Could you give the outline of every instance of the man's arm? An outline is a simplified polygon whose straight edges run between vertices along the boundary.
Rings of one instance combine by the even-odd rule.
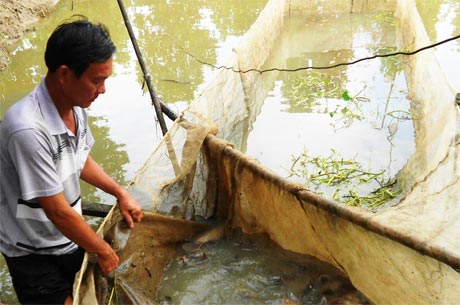
[[[38,201],[49,219],[56,227],[56,228],[68,238],[84,249],[88,252],[97,254],[98,258],[98,263],[104,275],[106,275],[117,267],[119,262],[119,258],[109,244],[96,234],[90,226],[86,222],[83,217],[76,212],[73,208],[71,208],[63,193],[60,193],[56,195],[47,197],[39,197]]]
[[[135,221],[137,222],[141,221],[143,215],[142,210],[139,204],[130,194],[125,188],[120,185],[99,166],[91,156],[88,157],[81,173],[80,178],[86,182],[116,197],[119,204],[121,214],[127,222],[128,226],[132,229]]]

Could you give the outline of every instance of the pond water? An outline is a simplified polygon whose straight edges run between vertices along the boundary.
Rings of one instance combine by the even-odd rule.
[[[349,280],[332,267],[311,257],[296,254],[282,249],[271,243],[266,236],[247,236],[240,234],[230,239],[207,243],[200,247],[186,243],[179,249],[177,257],[173,259],[165,271],[157,293],[157,299],[160,304],[274,304],[368,304],[367,300],[352,286]]]
[[[323,178],[329,169],[333,173],[337,161],[342,168],[349,164],[351,171],[359,167],[363,172],[356,173],[357,179],[363,179],[363,173],[382,173],[381,180],[387,180],[396,174],[405,164],[414,151],[414,133],[412,119],[411,101],[407,99],[407,91],[402,64],[398,58],[379,58],[348,66],[331,69],[302,71],[294,73],[280,72],[274,76],[272,71],[264,76],[271,87],[249,135],[247,143],[247,153],[283,176],[294,175],[290,178],[306,182],[306,173],[313,174],[320,172]],[[391,53],[398,49],[396,42],[396,24],[392,12],[375,14],[351,14],[287,18],[280,40],[276,42],[271,59],[265,67],[280,66],[290,69],[311,66],[325,66],[352,61],[377,54]],[[339,186],[346,195],[351,187],[364,194],[382,186],[382,181],[366,183],[360,182],[354,185],[348,175],[348,187]],[[337,188],[324,182],[317,186],[313,180],[308,186],[330,198]],[[299,160],[292,166],[294,159]]]
[[[423,116],[416,104],[408,99],[402,56],[374,59],[332,69],[311,70],[307,69],[297,72],[267,72],[261,78],[268,93],[261,104],[260,112],[250,129],[245,152],[279,174],[302,183],[327,197],[351,204],[362,204],[366,206],[381,204],[399,193],[404,186],[404,177],[396,177],[415,150],[413,120]],[[289,69],[312,66],[329,66],[340,63],[350,62],[377,54],[386,54],[405,49],[398,44],[398,25],[391,11],[384,13],[304,16],[287,19],[282,32],[272,51],[272,55],[263,69],[277,67]],[[435,43],[460,34],[460,3],[456,1],[447,0],[443,1],[417,1],[417,5],[431,41]],[[433,49],[446,76],[453,88],[460,88],[460,39],[456,39]],[[374,199],[380,196],[384,185],[390,186],[391,196],[381,201]],[[336,177],[347,177],[345,183],[336,184]],[[368,197],[361,200],[360,195]]]
[[[444,40],[456,36],[460,35],[460,2],[456,0],[436,0],[432,1],[416,0],[417,8],[425,26],[428,36],[432,43]],[[457,39],[435,48],[436,55],[452,86],[459,92],[460,90],[460,74],[458,70],[460,66],[460,39]]]
[[[412,123],[384,114],[394,110],[408,110],[411,102],[406,99],[404,78],[395,62],[380,59],[319,74],[313,70],[296,74],[278,73],[266,73],[269,94],[264,100],[260,113],[250,130],[245,151],[268,167],[287,177],[293,155],[299,157],[306,147],[308,153],[326,156],[334,149],[347,159],[356,159],[364,164],[364,168],[387,169],[389,175],[394,175],[403,165],[414,149]],[[114,75],[107,82],[107,93],[99,98],[90,108],[92,130],[97,142],[92,155],[108,172],[124,185],[130,181],[160,140],[161,132],[155,122],[155,114],[146,88],[142,89],[142,76],[116,2],[107,0],[91,1],[61,0],[54,14],[36,25],[37,30],[28,34],[17,46],[8,69],[0,73],[0,119],[9,106],[26,94],[39,82],[46,71],[43,60],[44,47],[49,34],[58,23],[74,14],[84,14],[94,21],[102,21],[107,25],[118,48],[114,65]],[[211,78],[213,70],[188,57],[185,50],[200,59],[215,64],[223,64],[231,48],[253,23],[267,1],[259,0],[193,1],[165,0],[132,0],[125,3],[157,92],[172,109],[179,112],[192,100],[199,86]],[[311,62],[322,65],[330,64],[331,60],[348,61],[382,51],[393,51],[397,47],[391,18],[381,15],[361,16],[336,16],[319,20],[315,23],[300,19],[291,19],[287,25],[285,39],[291,36],[291,42],[281,41],[275,53],[288,50],[284,64],[290,67],[304,66]],[[430,38],[434,42],[459,34],[460,5],[457,0],[418,1],[418,5]],[[460,88],[458,69],[460,65],[460,42],[458,40],[436,48],[442,59],[441,63],[446,71],[453,86]],[[307,91],[309,81],[318,79],[331,84],[336,91],[326,92],[323,97],[313,96],[302,102],[298,99],[299,93],[292,90],[294,84]],[[7,270],[0,257],[0,302],[16,303]],[[112,204],[114,199],[84,184],[83,189],[84,200]],[[344,91],[361,102],[359,107],[343,99]],[[342,119],[346,109],[351,110],[349,118]],[[275,57],[267,66],[280,64]],[[358,120],[353,114],[361,114],[363,118]]]
[[[143,164],[161,138],[161,131],[155,121],[155,113],[146,87],[142,89],[142,75],[119,9],[116,1],[80,1],[62,0],[58,4],[53,15],[37,24],[37,31],[29,33],[18,45],[9,68],[0,74],[0,118],[7,108],[34,88],[46,72],[43,55],[47,38],[56,25],[75,14],[82,14],[88,16],[90,20],[106,24],[117,47],[113,76],[106,82],[107,92],[99,97],[89,110],[92,118],[91,127],[98,144],[92,152],[93,157],[103,166],[105,170],[123,184],[127,184]],[[206,61],[214,63],[225,58],[231,44],[248,30],[265,4],[265,0],[242,1],[234,0],[223,3],[216,1],[130,1],[125,4],[155,88],[164,101],[176,112],[180,112],[193,98],[195,90],[212,75],[213,71],[188,57],[187,51]],[[83,185],[84,200],[112,204],[114,199],[93,188]]]

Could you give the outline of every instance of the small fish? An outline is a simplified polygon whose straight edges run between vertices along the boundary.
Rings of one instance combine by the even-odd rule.
[[[283,299],[281,304],[284,305],[300,305],[300,302],[298,300],[290,299]]]
[[[249,288],[237,288],[236,290],[235,288],[234,294],[243,299],[251,299],[256,297],[257,296],[257,292]]]
[[[223,223],[218,225],[214,226],[209,230],[202,233],[193,238],[193,241],[198,244],[203,244],[212,241],[220,240],[224,237],[225,227],[225,223]]]
[[[160,301],[160,305],[168,305],[172,304],[172,298],[169,296],[165,296],[161,302]]]
[[[208,257],[204,251],[198,251],[200,252],[191,253],[184,255],[180,258],[181,262],[187,266],[195,266],[203,263],[207,261],[208,261]]]

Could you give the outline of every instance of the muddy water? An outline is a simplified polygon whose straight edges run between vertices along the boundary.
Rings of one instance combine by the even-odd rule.
[[[368,304],[366,300],[351,284],[349,280],[332,267],[308,256],[301,256],[281,249],[270,242],[266,236],[241,236],[207,243],[200,247],[183,244],[178,255],[165,270],[157,295],[158,301],[162,304],[292,304]]]
[[[10,105],[26,94],[39,82],[46,71],[43,60],[44,47],[48,36],[57,24],[75,14],[84,14],[94,21],[103,22],[107,25],[118,49],[114,62],[114,74],[107,82],[107,92],[96,100],[89,110],[93,120],[91,126],[97,142],[93,155],[107,171],[122,183],[127,184],[149,156],[161,137],[161,132],[155,122],[155,115],[147,89],[142,89],[142,76],[116,1],[78,1],[64,0],[59,2],[53,15],[36,26],[37,31],[29,34],[18,45],[8,69],[0,74],[0,118]],[[157,92],[177,113],[191,101],[198,86],[211,76],[210,68],[205,67],[186,54],[188,52],[203,60],[215,63],[225,58],[226,50],[235,40],[246,32],[265,4],[265,0],[242,1],[234,0],[221,3],[214,1],[130,1],[125,4]],[[86,186],[83,190],[88,201],[100,201],[112,204],[114,199]]]

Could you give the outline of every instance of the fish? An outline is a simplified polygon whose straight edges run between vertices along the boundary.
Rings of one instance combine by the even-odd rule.
[[[195,236],[192,240],[194,243],[202,245],[208,242],[215,241],[219,240],[223,238],[225,234],[225,229],[226,225],[225,223],[221,223],[212,227],[212,228]]]

